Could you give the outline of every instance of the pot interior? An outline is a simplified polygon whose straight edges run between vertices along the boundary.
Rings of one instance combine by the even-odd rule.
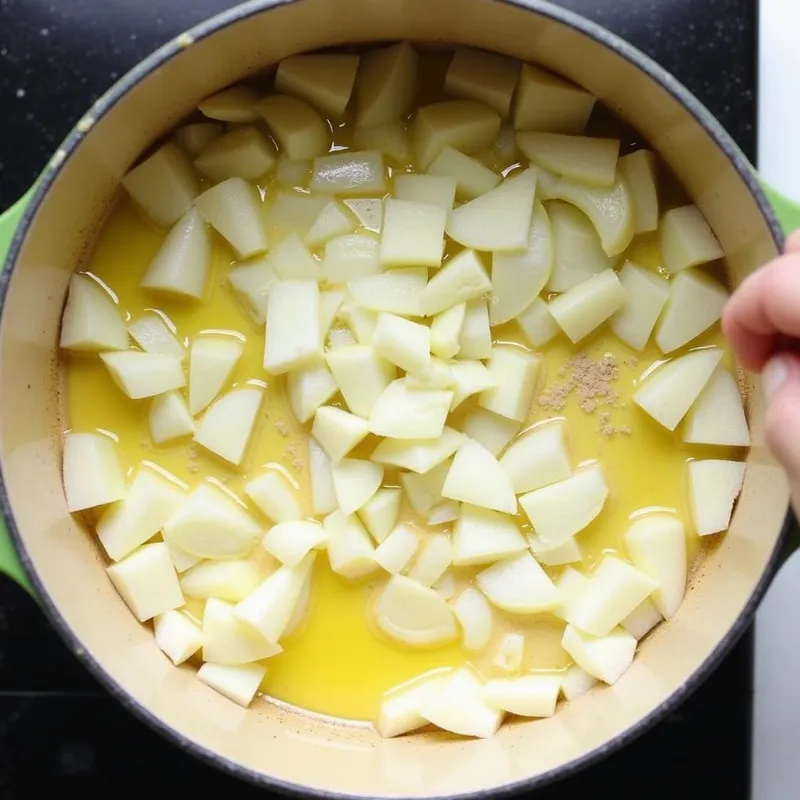
[[[702,210],[724,248],[732,287],[777,251],[768,225],[732,160],[680,100],[630,60],[630,51],[616,52],[613,39],[593,38],[572,25],[567,13],[531,2],[528,7],[492,0],[301,0],[288,4],[255,4],[214,34],[178,40],[175,56],[143,75],[125,91],[115,89],[82,123],[86,132],[60,170],[30,226],[11,278],[0,330],[0,379],[3,389],[0,419],[0,455],[12,519],[47,602],[74,637],[74,649],[83,651],[151,718],[224,761],[277,782],[321,791],[368,796],[438,796],[480,791],[544,775],[602,750],[683,689],[736,625],[774,554],[789,499],[785,478],[764,448],[763,405],[757,386],[748,385],[748,411],[753,440],[746,481],[729,532],[705,559],[677,616],[644,641],[635,663],[617,685],[592,692],[564,706],[551,719],[505,725],[491,741],[462,741],[428,733],[383,741],[367,729],[343,726],[257,702],[246,712],[197,682],[192,667],[175,669],[154,645],[151,631],[137,624],[109,582],[97,544],[67,513],[60,479],[60,435],[63,424],[58,393],[57,331],[70,273],[80,265],[117,193],[119,179],[150,144],[192,110],[200,99],[293,53],[346,43],[400,40],[474,45],[538,63],[582,85],[633,128],[658,152]]]

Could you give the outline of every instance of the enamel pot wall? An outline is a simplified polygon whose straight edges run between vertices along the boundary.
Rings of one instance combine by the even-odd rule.
[[[119,190],[119,180],[145,149],[193,109],[200,99],[289,55],[333,44],[401,40],[473,45],[539,63],[585,87],[634,128],[662,156],[708,219],[725,251],[732,287],[779,251],[782,244],[780,221],[788,227],[800,214],[787,204],[769,203],[750,164],[709,113],[668,74],[634,48],[589,21],[540,0],[253,0],[176,38],[130,72],[90,109],[49,163],[32,193],[2,219],[0,242],[9,246],[0,292],[0,502],[7,531],[0,538],[0,555],[7,571],[29,588],[72,651],[119,700],[176,744],[232,774],[265,786],[328,796],[456,796],[531,789],[571,773],[624,745],[672,709],[708,675],[748,624],[787,548],[789,491],[785,477],[766,450],[763,435],[763,403],[757,382],[749,384],[747,406],[753,436],[746,481],[729,532],[704,561],[677,616],[644,641],[635,663],[615,686],[586,694],[546,720],[507,725],[490,741],[463,741],[420,735],[384,741],[368,730],[335,725],[260,702],[245,711],[196,681],[191,667],[175,669],[154,644],[151,632],[138,625],[107,579],[99,547],[67,512],[60,476],[60,433],[63,427],[57,340],[69,276],[81,263]]]

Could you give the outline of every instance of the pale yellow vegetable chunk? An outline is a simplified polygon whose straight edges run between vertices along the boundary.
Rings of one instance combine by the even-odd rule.
[[[295,95],[310,103],[327,115],[337,118],[341,116],[348,104],[353,89],[360,58],[355,54],[312,53],[292,56],[285,58],[279,63],[275,78],[275,88],[278,92]]]
[[[68,512],[75,512],[121,500],[126,496],[125,478],[116,443],[111,437],[100,433],[78,432],[71,431],[64,436],[62,472]]]
[[[480,257],[472,250],[463,250],[445,264],[426,284],[420,294],[420,306],[425,316],[433,316],[453,306],[481,296],[492,290],[492,286]]]
[[[521,68],[520,62],[498,54],[470,48],[456,48],[445,77],[445,91],[454,96],[478,101],[486,104],[502,116],[507,117],[510,111],[511,101]]]
[[[342,196],[382,194],[387,190],[387,174],[381,152],[374,151],[346,151],[318,157],[314,159],[310,188],[312,192]]]
[[[268,296],[266,341],[264,359],[264,369],[274,375],[310,366],[323,359],[323,345],[320,327],[319,288],[315,280],[274,281]]]
[[[659,244],[665,267],[669,273],[675,273],[693,266],[697,266],[723,257],[723,251],[700,210],[694,204],[672,209],[664,214],[659,227]]]
[[[440,266],[444,247],[444,233],[447,216],[446,210],[440,206],[405,200],[387,199],[384,204],[384,218],[381,236],[380,261],[385,267],[410,266]]]
[[[428,171],[430,175],[450,177],[456,182],[456,191],[459,196],[471,199],[488,192],[500,183],[502,177],[477,160],[462,153],[448,145],[444,147],[439,155],[431,164]]]
[[[277,94],[259,100],[254,106],[255,110],[266,122],[283,152],[292,160],[305,160],[314,158],[328,152],[331,141],[331,132],[326,122],[312,107],[302,100],[285,95]]]
[[[430,204],[439,206],[448,212],[452,209],[455,197],[456,187],[456,182],[453,178],[442,175],[404,173],[393,175],[394,188],[393,195],[396,199]]]
[[[60,348],[78,351],[95,352],[106,350],[127,350],[129,342],[129,337],[120,311],[111,296],[101,285],[85,275],[75,274],[70,279],[68,298],[62,318],[60,338]]]
[[[746,463],[715,459],[690,461],[687,466],[688,470],[690,505],[693,525],[698,535],[704,536],[724,531],[729,527],[734,503],[742,488],[746,471]]]
[[[234,466],[240,466],[244,459],[255,428],[257,418],[265,394],[260,387],[246,386],[234,389],[217,399],[207,410],[197,426],[194,436],[195,442]]]
[[[528,64],[523,64],[514,100],[513,115],[514,125],[517,130],[526,129],[567,133],[582,133],[593,109],[596,98],[589,92],[553,74]]]
[[[627,299],[620,309],[610,318],[609,326],[616,336],[634,349],[641,351],[645,346],[670,295],[670,286],[660,275],[627,261],[619,273],[619,281],[626,294]]]
[[[656,164],[654,154],[648,150],[638,150],[619,159],[619,168],[627,182],[632,195],[635,211],[635,219],[634,230],[636,234],[654,231],[658,228],[659,204],[656,183]]]
[[[517,500],[510,480],[495,457],[479,443],[467,439],[457,450],[442,490],[443,497],[510,514],[517,513]]]
[[[416,91],[418,56],[412,45],[407,42],[397,44],[372,50],[362,56],[356,82],[356,116],[358,124],[362,126],[375,126],[403,118],[411,111]]]
[[[520,422],[524,421],[528,414],[536,388],[541,363],[541,359],[519,348],[501,345],[493,348],[487,367],[496,379],[496,385],[480,394],[479,404],[484,408],[506,418]]]
[[[241,85],[224,89],[199,103],[198,108],[203,115],[209,118],[225,122],[238,123],[247,123],[255,121],[257,115],[253,108],[258,96],[252,88]]]
[[[610,187],[614,182],[620,142],[616,139],[568,135],[555,133],[525,131],[517,134],[517,145],[530,161],[555,173],[579,182],[595,186]]]
[[[273,144],[255,126],[241,126],[216,138],[195,158],[194,165],[200,172],[215,181],[222,181],[232,177],[237,177],[249,180],[255,180],[274,170],[277,162],[277,153]]]

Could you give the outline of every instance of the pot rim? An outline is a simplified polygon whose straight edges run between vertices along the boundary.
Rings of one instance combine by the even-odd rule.
[[[293,796],[348,800],[365,795],[347,794],[290,783],[238,764],[182,735],[126,692],[84,647],[49,595],[20,536],[7,493],[3,464],[0,460],[0,509],[21,563],[50,622],[68,648],[110,695],[157,733],[200,760],[233,777]],[[687,681],[647,715],[606,743],[567,763],[536,776],[494,788],[443,796],[440,800],[510,796],[523,791],[531,791],[576,774],[634,741],[673,711],[705,681],[746,631],[758,606],[782,562],[787,536],[794,520],[789,509],[775,547],[740,616]],[[534,13],[564,25],[610,49],[655,81],[674,97],[716,143],[745,184],[768,225],[777,248],[782,251],[785,237],[773,210],[765,196],[748,159],[718,121],[686,87],[642,51],[592,20],[545,0],[495,0]],[[298,0],[250,0],[210,18],[164,44],[127,72],[90,107],[83,119],[100,120],[141,81],[188,46],[238,22]],[[1,324],[11,278],[29,226],[63,167],[91,129],[79,122],[64,140],[40,176],[12,240],[0,279],[0,320]]]

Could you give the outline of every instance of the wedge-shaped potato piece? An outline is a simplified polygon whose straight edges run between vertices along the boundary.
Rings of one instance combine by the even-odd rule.
[[[321,262],[313,256],[297,234],[291,233],[271,248],[267,262],[281,280],[298,280],[309,279],[318,281],[322,279],[323,273]]]
[[[444,683],[447,676],[437,672],[419,677],[392,689],[383,696],[376,719],[373,724],[380,736],[388,738],[405,734],[429,724],[420,714],[420,709],[430,696]]]
[[[575,599],[570,608],[567,616],[568,622],[582,631],[597,636],[606,636],[614,629],[658,587],[658,583],[649,576],[622,560],[612,556],[606,556],[595,570],[586,586]]]
[[[365,504],[376,492],[380,486],[383,479],[383,467],[378,464],[359,459],[350,459],[346,458],[332,465],[332,473],[334,489],[339,507],[345,516],[351,515]]]
[[[308,438],[309,449],[309,473],[311,493],[312,509],[315,515],[327,514],[335,510],[337,506],[336,496],[333,484],[332,470],[330,460],[325,452],[312,436]]]
[[[202,630],[185,614],[176,610],[170,610],[155,617],[153,621],[154,627],[154,638],[157,645],[170,659],[177,666],[183,663],[199,651],[203,643]]]
[[[393,195],[396,199],[433,205],[443,208],[447,212],[451,211],[454,201],[456,189],[456,181],[451,177],[441,174],[423,174],[401,173],[393,176]]]
[[[545,204],[552,228],[553,242],[553,268],[546,285],[548,290],[554,292],[565,292],[597,274],[613,266],[611,259],[604,252],[598,233],[585,213],[569,203],[557,200],[552,200]]]
[[[450,461],[445,461],[424,474],[410,473],[401,473],[399,477],[411,506],[416,513],[424,518],[442,499],[441,492],[450,467]]]
[[[372,345],[377,354],[406,371],[413,373],[423,372],[430,367],[431,330],[428,326],[413,322],[393,314],[379,313],[373,337]]]
[[[614,184],[620,141],[615,139],[569,135],[556,133],[524,131],[517,135],[517,145],[530,161],[555,173],[586,184],[602,187],[610,187]]]
[[[257,542],[262,532],[260,527],[243,506],[234,496],[210,483],[200,483],[189,495],[180,507],[163,525],[164,539],[187,553],[202,558],[219,558],[223,559],[242,558],[250,552]]]
[[[267,673],[267,667],[258,663],[252,663],[240,665],[224,665],[206,662],[198,669],[197,676],[199,681],[215,691],[241,706],[247,708],[258,690]]]
[[[575,661],[577,665],[589,674],[609,685],[616,683],[632,663],[638,642],[635,638],[621,628],[614,629],[609,635],[602,637],[595,637],[583,632],[571,625],[568,625],[562,638],[562,646]]]
[[[351,412],[356,415],[365,418],[369,417],[378,399],[389,385],[396,377],[397,371],[394,365],[377,355],[371,346],[363,345],[352,345],[326,353],[327,362],[333,376]]]
[[[512,613],[526,614],[537,613],[552,610],[559,601],[559,592],[545,572],[527,551],[495,564],[477,575],[477,586],[495,606]]]
[[[207,190],[195,199],[195,204],[202,217],[226,239],[242,259],[264,252],[267,248],[268,242],[261,215],[260,201],[254,189],[241,178],[231,178]]]
[[[192,343],[190,350],[189,377],[189,410],[195,416],[209,405],[228,381],[244,350],[244,341],[237,335],[207,335],[196,338]]]
[[[407,440],[387,439],[381,442],[372,453],[371,458],[375,462],[407,469],[413,472],[423,474],[428,472],[452,456],[460,446],[464,443],[466,438],[463,433],[458,432],[448,427],[444,427],[439,438],[420,440]]]
[[[637,234],[654,231],[658,228],[659,207],[656,183],[656,164],[653,152],[646,150],[637,150],[619,159],[619,168],[629,187],[632,195],[634,206],[634,231]]]
[[[323,406],[317,410],[311,432],[314,437],[324,449],[333,463],[337,463],[369,434],[369,423],[365,419],[333,406]]]
[[[724,352],[718,348],[705,348],[690,352],[659,367],[647,377],[640,389],[633,396],[634,402],[654,419],[669,430],[674,430],[698,397],[721,361]]]
[[[487,682],[483,688],[483,698],[491,705],[499,709],[519,716],[530,717],[549,717],[553,716],[563,680],[559,674],[531,674],[512,678],[493,679]]]
[[[264,359],[264,369],[274,375],[308,367],[323,359],[323,346],[320,322],[319,288],[315,280],[290,280],[273,282],[268,298],[266,340]]]
[[[458,343],[459,347],[458,354],[459,359],[486,359],[491,357],[492,351],[492,335],[490,325],[489,308],[486,300],[480,298],[466,302],[464,319],[459,336]]]
[[[513,117],[515,128],[576,134],[583,132],[595,103],[595,97],[581,88],[537,67],[527,64],[523,64],[514,100]]]
[[[750,445],[750,437],[739,386],[734,376],[722,366],[718,366],[685,418],[682,440],[687,443],[745,447]]]
[[[253,433],[264,395],[261,388],[253,386],[244,386],[230,391],[219,398],[210,406],[199,423],[195,432],[194,439],[197,443],[235,466],[241,466]]]
[[[576,699],[591,690],[598,682],[596,678],[588,673],[576,664],[574,664],[567,669],[562,678],[562,682],[561,691],[565,699],[570,700]]]
[[[124,499],[110,506],[103,512],[96,525],[97,536],[110,559],[118,561],[146,542],[159,532],[164,524],[177,510],[185,498],[184,486],[147,467],[139,467]]]
[[[448,218],[446,232],[453,239],[466,247],[482,251],[512,251],[526,249],[532,214],[537,171],[533,167],[522,172],[511,176],[494,189],[453,210]]]
[[[128,325],[128,331],[140,348],[146,352],[161,353],[178,356],[182,359],[186,357],[186,347],[176,336],[174,327],[166,318],[155,312],[149,312],[144,314],[135,321]]]
[[[558,590],[559,600],[557,604],[553,609],[552,613],[556,616],[566,621],[571,608],[574,603],[588,584],[590,578],[583,573],[572,567],[566,566],[555,583]]]
[[[376,150],[381,152],[384,156],[400,165],[406,166],[409,159],[410,145],[406,119],[375,126],[363,126],[357,125],[352,131],[352,148],[360,150]]]
[[[382,487],[357,511],[358,517],[372,537],[378,543],[382,542],[396,525],[399,513],[402,494],[400,489],[392,487]]]
[[[664,619],[650,598],[645,600],[630,613],[620,624],[623,629],[639,641]]]
[[[253,108],[258,96],[254,90],[246,86],[238,85],[224,89],[199,103],[198,108],[203,115],[209,118],[225,122],[238,123],[247,123],[255,121],[257,116]]]
[[[131,399],[142,399],[183,387],[186,383],[181,358],[157,353],[149,353],[133,350],[100,353],[100,356],[117,386]]]
[[[518,439],[510,445],[500,460],[501,465],[511,480],[514,491],[518,494],[531,491],[569,478],[572,474],[565,436],[565,424],[560,421],[535,428]]]
[[[438,271],[423,289],[420,299],[422,311],[427,316],[433,316],[453,306],[478,297],[491,291],[492,286],[480,257],[472,250],[464,250],[447,262],[443,268]]]
[[[698,535],[703,536],[727,530],[729,526],[734,503],[740,492],[744,481],[746,466],[744,462],[711,459],[688,462],[689,492],[692,521]]]
[[[322,265],[322,272],[327,283],[331,284],[348,283],[357,279],[379,274],[382,270],[379,256],[380,242],[374,235],[361,233],[343,235],[332,239],[326,243]]]
[[[582,530],[598,516],[604,505],[608,495],[608,489],[601,465],[594,463],[577,471],[569,478],[525,494],[519,498],[519,502],[529,519],[536,533],[545,544],[553,546],[562,544],[577,533]]]
[[[552,300],[548,306],[551,314],[573,343],[576,343],[592,332],[624,305],[627,299],[627,294],[613,269],[609,269],[576,286]]]
[[[511,516],[486,509],[462,502],[453,535],[453,562],[455,566],[463,566],[492,563],[529,549],[528,545]]]
[[[452,389],[455,384],[455,380],[452,369],[452,365],[436,357],[431,357],[431,364],[424,370],[417,373],[407,373],[405,380],[406,384],[409,389]]]
[[[450,177],[456,182],[456,191],[459,196],[468,199],[472,199],[489,191],[497,186],[501,180],[501,176],[477,160],[447,145],[431,164],[428,171],[430,175]]]
[[[223,561],[211,560],[201,562],[187,570],[180,578],[181,589],[186,596],[201,599],[214,598],[232,603],[238,602],[252,592],[263,580],[262,570],[251,560],[229,560]]]
[[[375,553],[375,561],[387,572],[394,575],[398,574],[406,568],[418,550],[421,541],[419,534],[406,524],[398,524],[377,547]]]
[[[193,156],[196,156],[224,132],[224,126],[217,122],[200,122],[186,125],[178,129],[174,135],[179,145],[188,153]]]
[[[346,516],[338,509],[325,518],[323,525],[326,534],[327,550],[331,569],[336,573],[350,580],[357,580],[374,572],[379,568],[375,558],[375,545],[357,515]]]
[[[480,443],[495,456],[498,456],[516,435],[521,427],[520,423],[495,414],[482,408],[475,408],[465,417],[462,426],[463,432],[472,439]]]
[[[467,100],[456,100],[436,103],[422,107],[417,112],[412,127],[412,135],[418,168],[425,171],[446,145],[467,153],[477,152],[486,148],[493,142],[499,129],[501,120],[499,115],[487,106],[480,103]]]
[[[536,300],[550,278],[554,260],[554,240],[549,218],[542,204],[537,202],[534,206],[526,249],[521,252],[499,252],[492,255],[492,294],[489,304],[490,321],[492,326],[503,324],[518,316]]]
[[[672,209],[664,214],[659,227],[659,244],[666,270],[672,274],[693,266],[697,266],[723,257],[724,254],[717,240],[699,209],[692,204],[678,208]]]
[[[615,181],[610,188],[596,187],[574,181],[562,176],[553,189],[554,197],[572,204],[589,217],[600,238],[603,249],[608,256],[613,257],[623,252],[631,242],[634,232],[634,211],[633,198],[625,180],[618,171]]]
[[[238,298],[258,325],[264,325],[266,317],[267,298],[271,284],[279,278],[266,258],[261,257],[250,263],[246,263],[232,269],[228,274],[228,280]]]
[[[436,583],[431,587],[446,600],[449,601],[455,597],[457,589],[455,578],[453,572],[447,570]]]
[[[68,511],[75,512],[122,500],[126,494],[125,478],[116,443],[110,436],[98,433],[73,432],[66,433],[64,440],[62,473]]]
[[[375,621],[381,631],[394,640],[411,646],[435,646],[454,640],[459,633],[452,611],[442,597],[432,589],[425,587],[406,577],[396,575],[391,577],[379,595],[374,606]]]
[[[444,730],[464,736],[483,738],[490,738],[496,733],[505,714],[484,700],[482,683],[469,667],[462,667],[451,674],[428,698],[421,708],[420,713],[425,719]]]
[[[271,203],[268,195],[265,213],[266,227],[272,242],[279,241],[292,233],[296,233],[302,237],[306,235],[330,199],[325,197],[296,191],[279,191],[274,196]]]
[[[236,618],[251,628],[268,642],[275,645],[284,634],[307,585],[311,578],[316,554],[310,551],[295,567],[282,566],[245,598],[236,605],[234,611]]]
[[[259,100],[254,107],[257,113],[265,120],[281,149],[290,159],[299,161],[316,158],[329,151],[331,140],[331,132],[326,121],[309,105],[301,99],[280,94],[276,94]]]
[[[194,162],[195,167],[202,173],[215,181],[222,181],[235,176],[247,180],[255,180],[273,171],[277,162],[277,155],[274,145],[255,126],[247,125],[236,128],[216,138],[198,155]]]
[[[127,350],[129,342],[128,331],[117,306],[109,293],[90,277],[80,274],[74,274],[70,279],[68,299],[62,318],[60,341],[60,348],[78,351],[97,352],[107,350]]]
[[[204,661],[228,665],[240,665],[274,656],[281,652],[281,647],[275,642],[266,641],[258,632],[240,620],[235,613],[235,606],[231,603],[211,597],[206,603],[202,622],[203,644],[202,657]]]
[[[333,198],[323,208],[304,238],[305,244],[312,249],[322,246],[332,239],[352,233],[358,224],[354,214],[345,206]]]
[[[275,523],[299,520],[303,517],[301,506],[298,497],[298,485],[277,469],[272,469],[249,481],[244,487],[244,492],[267,517]]]
[[[311,550],[319,548],[325,541],[325,533],[321,523],[311,520],[292,520],[274,525],[265,535],[262,540],[262,547],[286,566],[293,567],[299,564]]]
[[[561,544],[553,546],[546,544],[535,535],[529,535],[529,544],[531,551],[539,564],[546,566],[558,566],[580,562],[582,558],[581,550],[574,536]]]
[[[670,353],[688,343],[707,330],[721,318],[723,309],[729,298],[729,294],[722,285],[712,279],[693,270],[678,273],[671,281],[669,298],[655,334],[655,340],[662,352]]]
[[[442,491],[443,497],[510,514],[515,514],[517,510],[517,500],[510,480],[496,458],[482,445],[475,441],[467,440],[457,450]]]
[[[469,652],[477,652],[485,648],[490,639],[493,625],[493,616],[491,606],[482,593],[474,587],[469,587],[460,594],[452,604],[453,611],[461,627],[462,633],[462,647]]]
[[[670,619],[675,615],[684,597],[687,578],[687,559],[686,536],[682,522],[677,517],[666,514],[651,514],[634,521],[626,532],[624,538],[627,554],[636,568],[649,576],[658,584],[652,595],[652,600],[663,618]]]
[[[338,387],[327,365],[323,363],[300,370],[289,373],[287,377],[287,392],[290,406],[295,416],[300,423],[304,423],[313,417],[317,409],[332,398],[338,392]]]
[[[444,234],[447,212],[442,206],[390,198],[385,201],[380,250],[380,260],[385,267],[410,266],[440,266],[444,247]]]
[[[171,226],[188,211],[199,192],[199,182],[185,153],[175,143],[169,142],[128,172],[122,179],[121,183],[136,204],[140,206],[155,222],[163,227]]]
[[[413,46],[406,41],[397,44],[372,50],[362,56],[356,82],[356,117],[359,125],[370,126],[383,124],[404,118],[411,111],[416,91],[418,56]]]
[[[162,541],[142,546],[122,560],[108,567],[107,573],[113,585],[133,614],[140,622],[144,622],[156,616],[184,605],[184,598],[166,545]]]
[[[559,334],[560,328],[551,314],[547,303],[537,296],[527,308],[516,317],[516,321],[526,340],[535,348],[543,347]]]
[[[349,282],[347,288],[354,301],[363,308],[378,312],[383,311],[405,316],[423,316],[423,296],[427,283],[427,269],[422,266],[400,269],[393,269],[383,274],[364,277]]]
[[[496,379],[496,386],[483,392],[480,396],[479,404],[486,409],[509,419],[521,422],[527,418],[536,389],[541,363],[541,359],[519,348],[510,346],[497,346],[493,348],[487,367]]]
[[[345,151],[315,158],[310,186],[311,191],[323,194],[334,194],[341,196],[381,195],[387,191],[387,173],[381,152],[374,151]]]
[[[451,365],[450,372],[452,379],[451,389],[453,393],[453,398],[451,404],[451,411],[456,408],[469,397],[483,392],[497,385],[497,377],[479,361],[469,360],[459,360]]]
[[[426,537],[421,546],[420,551],[408,572],[408,577],[423,586],[433,586],[438,583],[452,563],[453,552],[449,536],[445,534],[434,534]],[[445,599],[438,585],[435,590]]]
[[[327,115],[337,118],[342,116],[349,101],[355,81],[360,57],[353,54],[313,53],[292,56],[285,58],[279,63],[275,78],[276,91],[297,96],[310,103]]]
[[[611,318],[609,324],[612,331],[617,337],[634,349],[641,351],[645,346],[670,295],[670,286],[662,277],[631,262],[626,262],[619,274],[619,281],[627,296],[625,303]]]
[[[511,101],[520,71],[520,62],[502,55],[470,48],[457,48],[451,61],[445,76],[445,91],[454,96],[484,103],[505,118],[509,115]]]
[[[329,290],[321,292],[320,297],[320,312],[321,330],[324,336],[328,334],[334,323],[345,300],[346,292],[341,289],[336,290]]]
[[[404,378],[391,382],[376,400],[369,417],[370,431],[377,435],[397,439],[435,439],[441,436],[453,397],[453,392],[440,390],[409,389]]]
[[[456,355],[460,348],[459,340],[466,312],[466,304],[461,303],[441,312],[433,317],[430,327],[430,350],[436,356],[442,359],[449,359]]]
[[[148,418],[148,425],[151,437],[156,444],[162,444],[195,433],[196,425],[185,399],[180,393],[173,391],[155,396],[151,403]]]
[[[203,299],[211,257],[211,242],[209,232],[204,221],[196,209],[192,208],[172,227],[140,282],[141,288],[194,299]]]

